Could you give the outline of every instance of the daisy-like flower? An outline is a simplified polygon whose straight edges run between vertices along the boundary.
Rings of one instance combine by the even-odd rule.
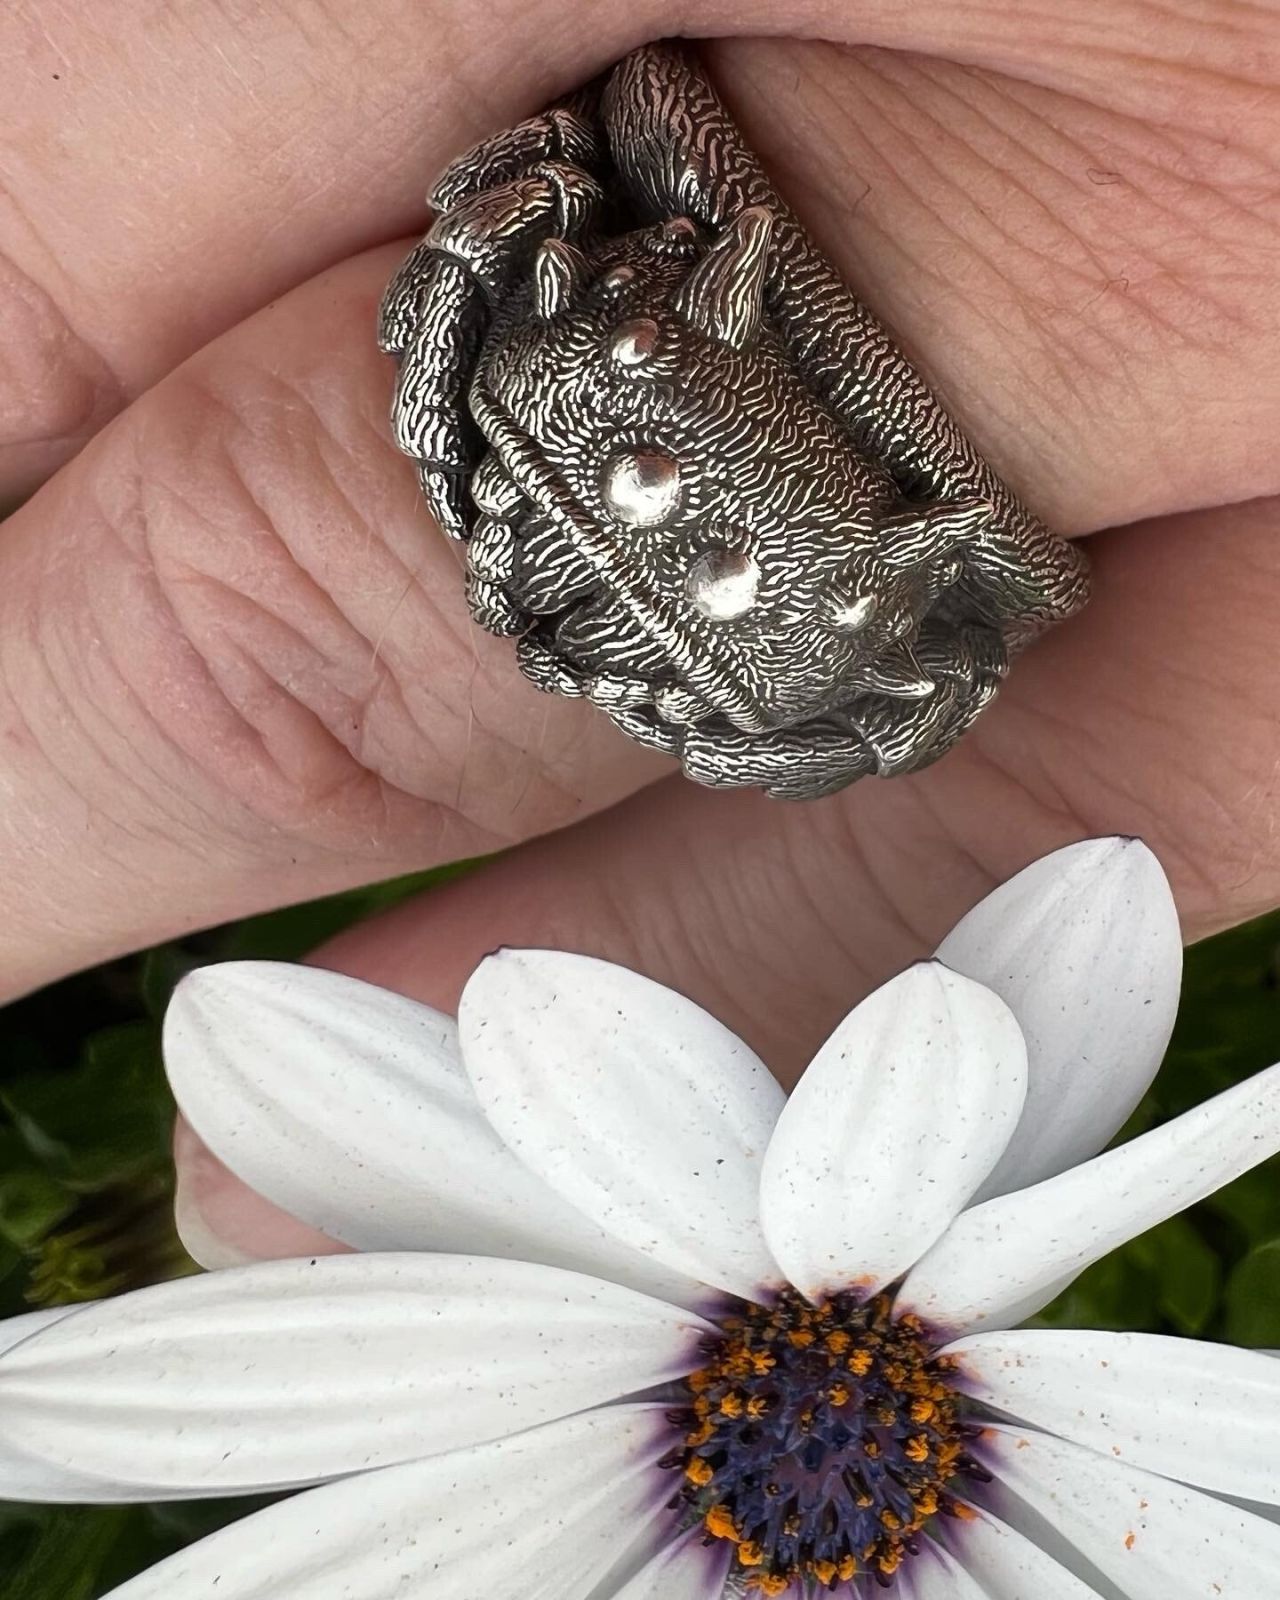
[[[167,1021],[167,1062],[179,1101],[201,1139],[256,1190],[351,1252],[258,1263],[0,1326],[0,1498],[112,1501],[313,1487],[227,1528],[122,1586],[114,1600],[714,1600],[724,1592],[868,1595],[893,1585],[905,1600],[1263,1600],[1280,1592],[1280,1363],[1263,1353],[1149,1335],[1015,1328],[1104,1252],[1207,1194],[1280,1148],[1280,1067],[1261,1074],[1173,1121],[1098,1155],[1149,1084],[1169,1037],[1181,968],[1176,920],[1161,872],[1141,844],[1115,840],[1080,844],[1032,866],[973,910],[937,952],[859,1004],[824,1045],[789,1100],[744,1043],[683,997],[607,963],[545,952],[504,952],[482,963],[465,991],[458,1019],[326,972],[244,963],[201,971],[181,985]]]

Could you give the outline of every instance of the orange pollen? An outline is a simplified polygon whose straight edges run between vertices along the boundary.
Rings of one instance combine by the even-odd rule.
[[[790,1579],[783,1576],[764,1573],[753,1576],[749,1581],[764,1594],[771,1597],[780,1595],[789,1587]]]
[[[947,1485],[955,1475],[987,1476],[965,1449],[979,1429],[965,1421],[963,1399],[942,1376],[955,1369],[935,1356],[918,1320],[895,1319],[889,1294],[865,1300],[854,1289],[813,1304],[787,1289],[768,1307],[751,1304],[720,1321],[720,1332],[703,1341],[703,1364],[688,1378],[685,1409],[670,1414],[681,1440],[661,1461],[684,1475],[672,1504],[686,1527],[700,1522],[704,1540],[730,1543],[745,1600],[793,1591],[793,1600],[809,1600],[865,1574],[886,1584],[919,1546],[920,1532],[933,1515],[965,1512]]]
[[[721,1504],[713,1507],[704,1516],[704,1527],[714,1537],[736,1542],[740,1541],[740,1534],[727,1507]]]

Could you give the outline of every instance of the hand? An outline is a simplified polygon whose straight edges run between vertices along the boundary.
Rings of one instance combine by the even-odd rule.
[[[972,4],[598,4],[588,13],[538,0],[500,15],[456,1],[153,8],[119,0],[106,13],[54,1],[0,18],[8,90],[0,117],[4,169],[0,493],[40,487],[0,536],[0,726],[5,740],[0,963],[10,994],[166,935],[440,860],[518,845],[485,872],[350,933],[318,959],[448,1006],[480,953],[500,942],[552,944],[610,955],[687,990],[744,1034],[785,1076],[864,989],[923,949],[995,880],[1060,842],[1096,832],[1140,832],[1169,868],[1191,938],[1280,900],[1275,821],[1280,584],[1279,287],[1280,21],[1253,7]],[[694,790],[583,705],[540,697],[466,617],[456,553],[423,520],[412,472],[387,442],[390,370],[371,345],[374,303],[424,213],[420,195],[445,160],[483,132],[527,114],[647,37],[734,31],[791,35],[711,46],[713,74],[780,186],[858,291],[893,327],[990,459],[1047,521],[1091,540],[1098,590],[1090,609],[1018,663],[1000,702],[940,767],[805,806]]]

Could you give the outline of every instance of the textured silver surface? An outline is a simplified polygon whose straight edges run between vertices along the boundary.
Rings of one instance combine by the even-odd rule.
[[[715,786],[757,785],[788,798],[825,795],[864,775],[913,771],[944,753],[994,694],[1012,653],[1087,599],[1084,559],[1014,499],[779,199],[691,55],[666,44],[644,47],[573,99],[486,141],[451,164],[431,194],[437,220],[391,281],[381,309],[380,345],[401,359],[392,417],[398,445],[418,462],[427,503],[447,534],[467,543],[468,603],[483,628],[516,638],[520,668],[543,690],[591,698],[633,738],[679,757],[690,778]]]

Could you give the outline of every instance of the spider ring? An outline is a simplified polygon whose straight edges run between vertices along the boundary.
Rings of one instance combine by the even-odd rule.
[[[427,505],[445,532],[465,545],[468,606],[481,627],[513,638],[520,668],[541,690],[591,699],[631,737],[678,758],[689,777],[713,787],[757,786],[784,798],[824,796],[865,775],[911,772],[942,756],[993,697],[1015,652],[1087,600],[1085,559],[1016,500],[783,204],[691,54],[662,43],[641,48],[570,99],[485,141],[450,164],[430,196],[436,220],[393,278],[381,305],[380,346],[400,360],[392,414],[396,444],[417,462]]]

